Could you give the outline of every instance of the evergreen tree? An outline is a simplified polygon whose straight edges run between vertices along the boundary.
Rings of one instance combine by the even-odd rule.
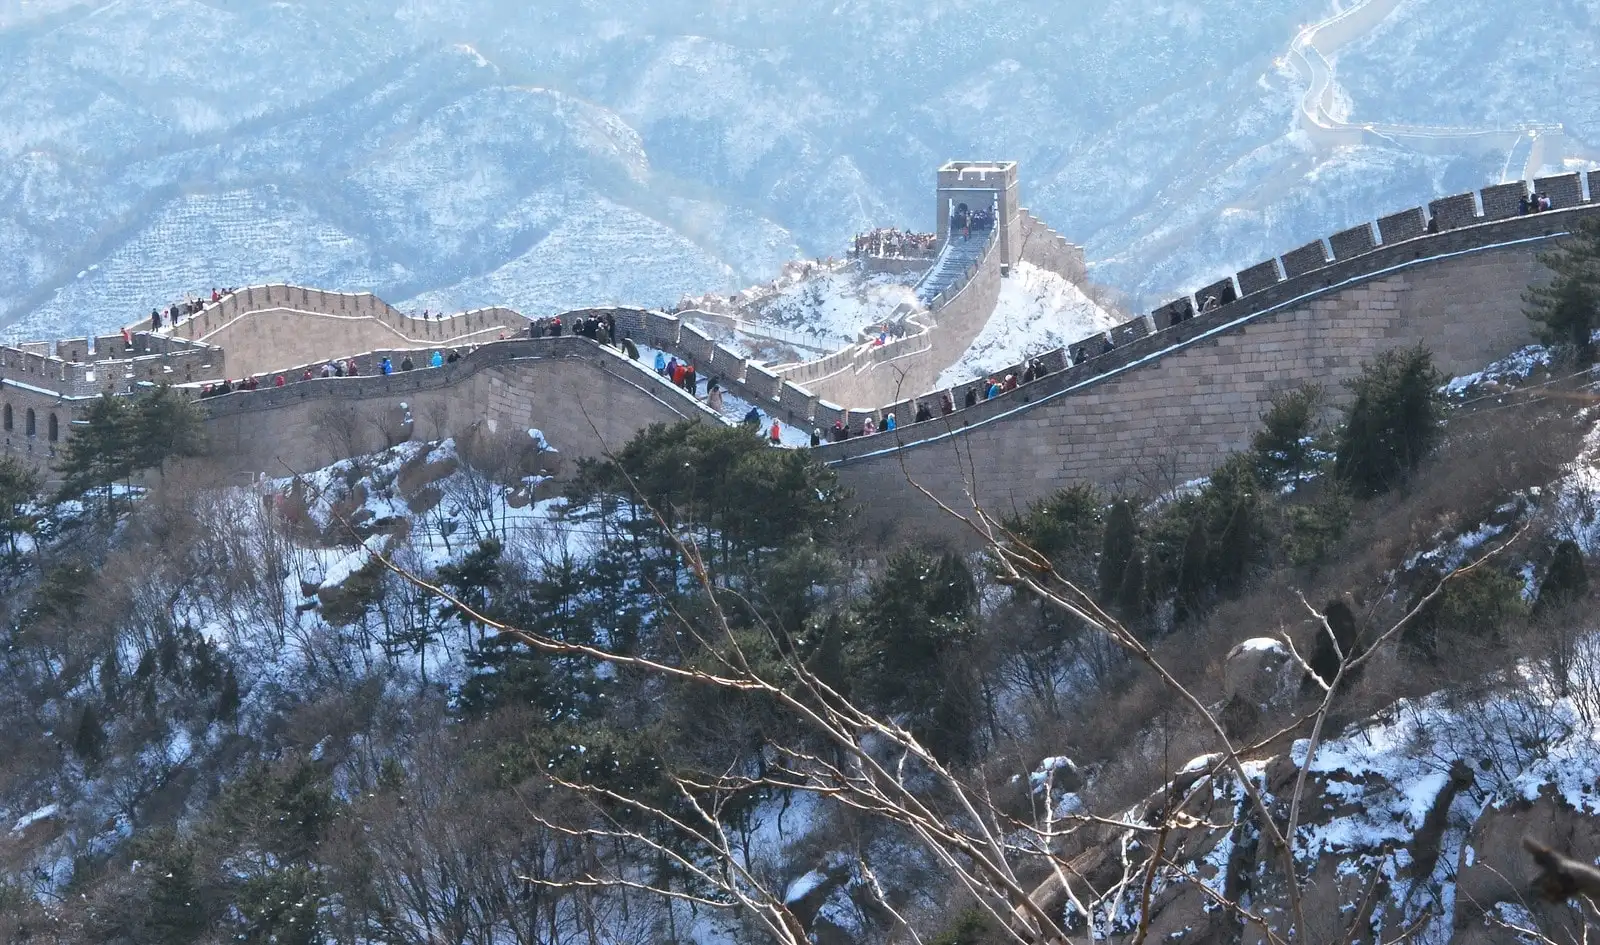
[[[1124,618],[1131,621],[1140,619],[1146,613],[1147,601],[1144,555],[1136,551],[1129,558],[1123,570],[1121,584],[1116,597],[1116,605]]]
[[[238,713],[241,703],[241,695],[238,678],[231,664],[223,674],[220,690],[217,701],[216,718],[224,723],[231,724],[237,721]]]
[[[1207,577],[1209,548],[1204,520],[1199,516],[1193,516],[1190,530],[1183,546],[1176,579],[1176,615],[1181,620],[1199,614],[1203,606],[1208,581]]]
[[[1537,336],[1546,343],[1566,349],[1583,365],[1595,361],[1594,331],[1600,327],[1600,221],[1586,219],[1577,224],[1572,235],[1554,249],[1539,256],[1539,261],[1550,270],[1552,277],[1548,284],[1530,288],[1525,294],[1526,314],[1534,322]]]
[[[1316,429],[1318,413],[1323,401],[1323,389],[1314,385],[1307,385],[1274,396],[1269,409],[1262,417],[1262,426],[1253,439],[1253,450],[1263,474],[1268,476],[1293,475],[1305,472],[1311,465],[1311,449],[1309,443]]]
[[[843,618],[836,613],[828,615],[818,645],[806,661],[806,667],[820,682],[842,697],[848,698],[851,690],[845,654],[845,631]]]
[[[501,562],[503,547],[498,539],[491,538],[483,540],[459,562],[444,564],[438,568],[438,579],[441,585],[468,609],[448,605],[441,615],[444,619],[458,619],[469,631],[478,625],[468,614],[467,609],[494,620],[490,602],[504,587],[505,579]]]
[[[63,499],[79,498],[97,489],[102,492],[107,514],[112,516],[112,486],[130,477],[135,468],[135,432],[128,400],[106,394],[91,402],[82,420],[71,424],[67,441],[56,468],[62,479],[60,494]]]
[[[1095,577],[1094,562],[1103,542],[1105,503],[1092,486],[1078,485],[1061,491],[1030,507],[1027,513],[1006,522],[1006,528],[1033,549],[1048,558],[1056,570],[1068,579],[1086,584]]]
[[[1311,671],[1325,683],[1330,685],[1337,676],[1343,663],[1355,658],[1358,654],[1360,630],[1357,619],[1350,607],[1340,600],[1330,600],[1324,606],[1323,613],[1327,623],[1326,627],[1318,626],[1309,663]]]
[[[192,844],[175,836],[169,828],[154,832],[136,844],[135,856],[145,865],[143,873],[151,878],[146,898],[148,936],[141,939],[157,945],[187,945],[197,940],[207,927],[208,920]]]
[[[164,475],[167,460],[201,456],[205,450],[204,417],[196,404],[164,384],[135,399],[132,409],[131,465],[134,470],[157,469]]]
[[[1218,591],[1230,595],[1237,594],[1242,588],[1256,553],[1255,530],[1255,504],[1249,497],[1241,496],[1236,500],[1226,525],[1214,550],[1213,567]]]
[[[107,735],[94,706],[91,702],[85,706],[79,717],[73,741],[74,753],[87,764],[91,765],[101,760],[107,740]]]
[[[971,619],[978,595],[972,574],[961,557],[948,553],[936,556],[915,550],[904,550],[889,558],[883,574],[874,582],[860,610],[861,634],[857,641],[853,675],[872,703],[883,711],[908,714],[917,729],[932,721],[940,701],[958,695],[950,691],[953,673],[975,634]]]
[[[1402,629],[1401,642],[1412,655],[1431,661],[1444,657],[1449,649],[1442,644],[1468,644],[1484,647],[1498,646],[1506,640],[1506,628],[1527,614],[1522,595],[1522,580],[1518,577],[1490,567],[1479,567],[1453,576],[1445,584],[1443,590]],[[1424,587],[1431,590],[1431,582],[1424,582]]]
[[[1569,539],[1557,545],[1543,580],[1540,584],[1538,595],[1533,611],[1534,616],[1538,617],[1584,598],[1588,594],[1589,582],[1581,550],[1575,542]]]
[[[1122,586],[1123,572],[1136,550],[1137,534],[1137,524],[1131,504],[1125,500],[1120,500],[1113,504],[1106,521],[1099,565],[1098,586],[1102,602],[1113,603]]]
[[[35,520],[26,513],[26,507],[38,498],[42,487],[42,480],[36,471],[11,457],[0,457],[0,536],[4,539],[8,553],[14,557],[17,553],[17,537],[30,531]]]
[[[1362,374],[1349,384],[1354,396],[1339,437],[1336,465],[1337,478],[1359,496],[1373,496],[1389,490],[1413,473],[1436,445],[1440,433],[1439,396],[1437,392],[1442,379],[1433,366],[1430,352],[1419,347],[1385,352],[1363,370]]]

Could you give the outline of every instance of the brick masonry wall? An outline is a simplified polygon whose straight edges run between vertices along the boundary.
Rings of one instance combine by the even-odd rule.
[[[1020,234],[1021,248],[1020,259],[1042,269],[1059,274],[1075,284],[1081,285],[1087,281],[1087,269],[1082,247],[1071,243],[1024,209],[1020,211]]]
[[[993,513],[1016,511],[1074,482],[1091,482],[1105,487],[1152,491],[1207,474],[1229,453],[1246,447],[1273,395],[1306,382],[1322,384],[1339,404],[1346,393],[1341,383],[1356,375],[1362,362],[1387,349],[1424,343],[1432,350],[1441,369],[1452,374],[1471,370],[1531,340],[1520,299],[1523,288],[1542,277],[1532,251],[1518,246],[1427,262],[1406,271],[1332,293],[1257,319],[1074,390],[1045,397],[1045,389],[1008,402],[979,405],[968,419],[959,414],[873,441],[850,444],[853,455],[833,463],[843,483],[858,495],[873,497],[864,507],[870,525],[881,533],[960,541],[963,529],[903,483],[906,472],[955,507],[970,507],[966,487]]]
[[[975,275],[957,295],[932,314],[936,324],[920,341],[912,335],[892,346],[869,351],[857,363],[866,365],[842,370],[816,379],[785,371],[785,377],[801,383],[824,400],[849,405],[882,405],[930,391],[942,370],[955,362],[968,348],[987,323],[997,303],[1002,279],[997,249],[992,249]],[[909,350],[902,355],[899,350],[903,344]]]
[[[573,460],[615,449],[651,423],[713,418],[711,411],[665,381],[584,339],[563,338],[504,342],[486,346],[453,365],[388,376],[319,380],[205,400],[213,458],[225,473],[262,473],[279,477],[408,440],[489,435],[525,444],[529,427],[539,429],[561,454]]]
[[[502,332],[513,334],[522,330],[508,318],[480,317],[472,320],[477,327],[469,329],[467,321],[431,323],[444,326],[428,331],[421,320],[413,320],[419,329],[413,338],[403,334],[387,321],[371,315],[326,313],[279,307],[237,314],[205,335],[204,340],[225,350],[227,369],[234,378],[263,374],[321,359],[385,348],[475,343],[496,340]],[[460,333],[446,336],[448,327],[461,328]]]

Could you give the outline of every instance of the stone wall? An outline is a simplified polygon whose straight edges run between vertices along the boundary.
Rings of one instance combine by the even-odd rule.
[[[1091,482],[1110,488],[1154,491],[1207,474],[1229,453],[1247,446],[1274,394],[1307,382],[1322,384],[1337,403],[1346,393],[1341,383],[1357,374],[1362,363],[1384,350],[1421,343],[1430,347],[1440,368],[1451,373],[1475,369],[1530,339],[1520,297],[1522,289],[1542,276],[1532,248],[1524,244],[1427,259],[1386,274],[1283,304],[1236,323],[1215,324],[1207,315],[1173,328],[1163,352],[1122,351],[1119,364],[1088,380],[1069,370],[967,411],[880,436],[827,446],[820,452],[855,494],[876,496],[864,513],[885,533],[959,540],[961,529],[923,497],[904,487],[905,473],[959,507],[969,484],[985,507],[1000,514],[1018,510],[1073,482]]]
[[[489,308],[460,313],[440,319],[411,318],[369,293],[334,293],[284,284],[242,288],[171,329],[174,336],[207,342],[228,352],[228,369],[236,377],[270,373],[293,365],[354,352],[389,347],[423,347],[491,341],[503,335],[513,337],[525,331],[530,320],[508,308]]]
[[[567,458],[594,456],[619,447],[651,423],[716,418],[709,410],[682,391],[617,354],[582,338],[563,337],[552,339],[525,339],[485,345],[453,364],[387,376],[321,379],[203,400],[213,457],[224,472],[282,476],[406,441],[482,435],[504,437],[518,444],[530,442],[527,430],[536,428]]]
[[[37,468],[44,468],[53,463],[60,447],[64,445],[71,422],[79,413],[87,401],[69,399],[19,381],[0,379],[0,454],[12,457]],[[53,440],[50,434],[52,429],[57,433]],[[33,417],[31,427],[29,421],[30,411]]]
[[[1083,248],[1070,242],[1023,208],[1020,212],[1021,260],[1037,267],[1060,275],[1076,285],[1084,285],[1087,281],[1087,270]]]
[[[972,278],[956,293],[930,314],[934,325],[922,334],[909,334],[902,340],[876,348],[863,345],[821,360],[833,373],[813,377],[811,371],[783,371],[785,378],[799,382],[825,400],[845,405],[866,406],[887,404],[911,396],[920,396],[931,390],[940,374],[963,355],[986,325],[997,303],[1002,279],[998,239],[993,241]]]

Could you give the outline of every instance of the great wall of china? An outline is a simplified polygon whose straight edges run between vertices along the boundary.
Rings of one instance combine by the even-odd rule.
[[[1011,392],[920,424],[908,423],[917,400],[938,401],[931,380],[964,351],[991,313],[1000,283],[1018,260],[1082,279],[1082,253],[1001,195],[1015,165],[949,165],[941,171],[940,207],[949,208],[954,190],[992,197],[1003,211],[993,234],[972,235],[978,258],[933,292],[917,330],[885,345],[857,345],[815,361],[773,367],[751,362],[696,323],[696,315],[623,307],[568,313],[567,320],[602,311],[616,319],[619,335],[688,358],[732,392],[795,424],[853,427],[894,410],[902,423],[896,431],[826,444],[815,452],[863,502],[869,521],[882,536],[948,538],[960,532],[907,478],[954,506],[1010,512],[1078,480],[1132,489],[1169,485],[1202,475],[1247,441],[1274,393],[1311,381],[1337,395],[1363,362],[1386,349],[1424,342],[1447,372],[1470,371],[1530,340],[1520,295],[1543,271],[1535,256],[1600,208],[1600,171],[1537,180],[1556,209],[1521,215],[1522,182],[1447,197],[1346,230],[1253,266],[1113,329],[1116,347],[1078,362],[1062,349],[1040,356],[1051,373]],[[405,440],[489,434],[528,445],[527,429],[537,428],[567,456],[597,455],[650,423],[717,416],[644,365],[581,337],[528,338],[526,317],[506,308],[481,309],[442,319],[413,319],[369,294],[341,294],[276,284],[239,290],[171,329],[79,339],[0,349],[0,446],[47,466],[73,420],[93,397],[165,382],[190,390],[224,377],[299,373],[330,358],[359,357],[363,376],[312,380],[205,399],[215,460],[225,472],[282,475]],[[442,349],[465,350],[458,362],[385,376],[372,374],[377,359]],[[956,242],[941,216],[942,247]]]
[[[1493,127],[1446,127],[1346,121],[1337,117],[1339,94],[1333,60],[1341,50],[1366,36],[1394,13],[1401,0],[1363,0],[1301,30],[1291,42],[1287,58],[1307,84],[1298,106],[1298,125],[1312,143],[1323,149],[1367,145],[1393,147],[1430,154],[1452,154],[1487,150],[1507,154],[1501,182],[1526,180],[1544,166],[1560,164],[1564,158],[1594,159],[1595,154],[1568,136],[1560,123],[1531,123]]]

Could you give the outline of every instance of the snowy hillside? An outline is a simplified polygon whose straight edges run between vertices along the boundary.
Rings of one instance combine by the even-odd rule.
[[[1099,306],[1077,287],[1059,275],[1024,262],[1003,282],[994,315],[963,356],[940,375],[936,387],[953,386],[1015,364],[1030,356],[1061,347],[1106,330],[1126,319]]]
[[[1231,0],[1189,8],[1098,0],[1021,9],[987,0],[954,9],[902,0],[831,9],[709,6],[700,0],[596,6],[511,5],[497,0],[341,0],[205,3],[194,0],[29,1],[0,11],[0,326],[22,322],[29,335],[110,328],[177,295],[218,285],[283,280],[374,292],[411,307],[449,308],[508,302],[538,311],[607,301],[659,305],[686,292],[726,292],[770,277],[785,260],[838,254],[851,234],[873,226],[930,227],[932,169],[953,156],[1020,160],[1024,203],[1086,250],[1097,278],[1147,303],[1378,214],[1500,179],[1506,155],[1465,151],[1426,155],[1391,149],[1320,149],[1295,129],[1304,81],[1285,60],[1296,30],[1334,11],[1316,0]],[[1593,17],[1546,0],[1512,7],[1408,0],[1336,57],[1344,110],[1354,118],[1417,122],[1565,122],[1574,153],[1600,116],[1587,74],[1561,64],[1593,62]],[[1500,41],[1526,23],[1564,23],[1535,44]]]
[[[863,330],[888,318],[902,305],[917,305],[912,288],[921,272],[902,274],[873,274],[852,263],[835,263],[831,265],[800,264],[787,267],[784,277],[770,284],[741,292],[735,309],[746,318],[802,332],[837,346],[857,340]]]

